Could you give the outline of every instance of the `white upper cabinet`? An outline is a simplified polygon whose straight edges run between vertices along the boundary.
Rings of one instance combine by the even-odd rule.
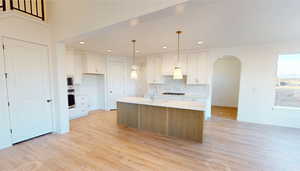
[[[75,57],[74,50],[68,49],[66,50],[65,61],[65,72],[67,76],[74,76],[75,67],[74,66],[74,61]]]
[[[208,68],[208,57],[207,53],[203,52],[201,53],[193,54],[189,54],[187,58],[187,84],[191,85],[204,84],[208,84],[208,79],[209,75]]]
[[[163,83],[162,68],[162,58],[160,57],[147,57],[147,80],[148,84],[161,84]]]
[[[88,53],[87,52],[83,58],[82,57],[83,69],[83,73],[86,74],[105,74],[105,64],[106,62],[105,57],[102,57],[96,54]]]
[[[81,84],[82,78],[82,54],[79,53],[72,49],[68,49],[66,50],[65,63],[66,64],[65,71],[67,76],[72,76],[74,80],[74,84]]]
[[[81,84],[82,82],[82,56],[84,55],[80,52],[75,52],[74,55],[75,53],[74,58],[74,73],[73,78],[74,80],[74,84]]]
[[[174,75],[173,74],[174,69],[178,62],[177,61],[177,55],[171,54],[165,54],[164,56],[163,54],[162,74],[168,76]],[[185,75],[187,74],[186,69],[187,61],[187,57],[185,55],[181,55],[179,61],[179,65],[181,68],[184,76]]]

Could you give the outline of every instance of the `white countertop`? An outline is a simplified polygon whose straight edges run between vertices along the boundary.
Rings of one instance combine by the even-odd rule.
[[[147,98],[139,97],[128,97],[124,98],[117,100],[119,102],[135,104],[139,104],[146,105],[171,108],[183,109],[201,111],[206,111],[207,109],[205,104],[200,102],[192,101],[187,101],[169,100],[160,100],[162,99],[152,100]]]

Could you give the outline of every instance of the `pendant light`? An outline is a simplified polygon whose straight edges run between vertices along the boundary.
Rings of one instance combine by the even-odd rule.
[[[131,73],[130,76],[132,80],[133,78],[135,81],[138,77],[137,70],[137,66],[135,64],[135,52],[136,54],[135,46],[136,40],[132,40],[133,46],[133,64],[131,69]]]
[[[178,50],[177,59],[177,63],[174,69],[173,74],[173,79],[176,80],[183,79],[183,76],[181,67],[179,66],[180,60],[180,33],[181,35],[182,31],[177,31],[176,33],[178,36]]]

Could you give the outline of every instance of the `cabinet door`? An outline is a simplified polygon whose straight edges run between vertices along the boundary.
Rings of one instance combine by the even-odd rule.
[[[77,85],[82,83],[82,54],[78,53],[76,53],[74,57],[74,74],[73,76],[74,80],[74,84],[78,84]]]
[[[98,72],[98,67],[97,67],[99,64],[99,60],[94,56],[92,55],[87,57],[88,63],[88,72],[92,74],[97,74]]]
[[[161,84],[163,83],[162,72],[162,58],[158,57],[148,57],[147,60],[147,80],[148,84]]]
[[[188,72],[187,73],[187,84],[207,84],[208,82],[208,58],[205,52],[200,54],[191,54],[188,56],[187,63]]]
[[[198,66],[199,61],[198,58],[200,56],[194,55],[189,55],[188,58],[187,63],[188,67],[187,76],[187,84],[197,84],[197,80]]]
[[[71,76],[75,75],[74,74],[74,54],[73,50],[71,50],[67,49],[66,51],[65,58],[65,62],[66,66],[65,71],[66,75]]]
[[[208,70],[209,66],[208,68],[209,61],[208,63],[208,57],[206,53],[202,53],[200,57],[198,62],[199,64],[197,76],[196,75],[198,81],[197,84],[208,84],[208,78],[209,74]]]
[[[87,74],[92,73],[93,69],[91,68],[93,68],[93,64],[91,60],[91,57],[86,54],[84,54],[82,58],[83,68],[83,73]]]
[[[187,75],[187,56],[186,55],[182,55],[180,58],[179,65],[181,67],[183,75]]]
[[[95,60],[96,67],[95,65],[96,69],[96,73],[99,74],[105,74],[105,67],[106,61],[105,57],[97,57]]]
[[[154,62],[154,58],[152,57],[147,57],[147,63],[146,72],[147,72],[146,74],[147,78],[147,82],[148,84],[152,84],[155,78],[154,79],[155,73],[153,71],[155,70],[153,69],[155,65]]]
[[[155,75],[154,79],[155,77],[154,83],[158,84],[162,84],[163,83],[162,68],[162,58],[160,57],[155,57],[155,68],[154,66],[155,70]]]
[[[164,55],[162,58],[162,74],[165,75],[169,76],[173,75],[173,72],[175,67],[177,63],[177,57],[174,55],[166,54],[168,55]]]
[[[89,74],[104,74],[105,72],[105,62],[104,58],[95,54],[88,54],[83,58],[84,62],[83,61],[84,69],[84,73]]]

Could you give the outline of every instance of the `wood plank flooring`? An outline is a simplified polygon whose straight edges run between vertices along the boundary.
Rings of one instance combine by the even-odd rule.
[[[206,121],[204,129],[204,140],[202,145],[195,142],[160,136],[145,132],[137,131],[133,129],[121,128],[116,125],[116,112],[96,112],[87,117],[71,121],[71,132],[64,135],[47,135],[0,151],[0,171],[109,171],[114,170],[123,171],[146,171],[150,170],[165,171],[188,171],[192,170],[199,171],[300,171],[300,130],[296,129],[276,127],[237,122],[237,121],[219,119]]]
[[[231,107],[216,106],[212,106],[212,110],[211,110],[213,118],[214,117],[219,117],[225,119],[237,120],[237,108]]]

